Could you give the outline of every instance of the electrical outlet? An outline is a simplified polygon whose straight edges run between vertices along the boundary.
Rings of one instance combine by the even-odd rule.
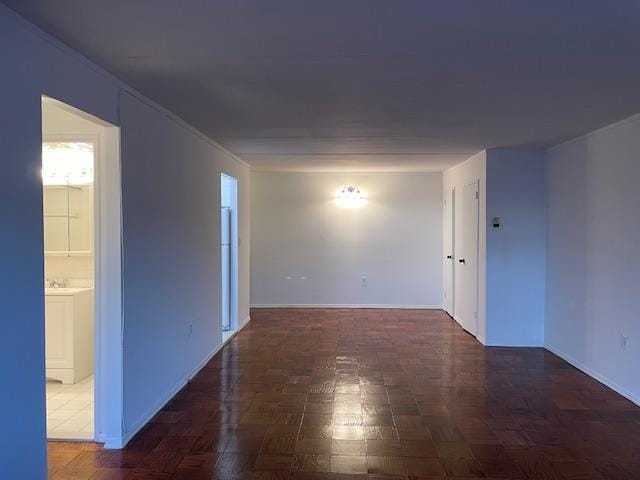
[[[367,288],[368,284],[368,280],[366,276],[362,276],[361,279],[361,285],[363,288]]]
[[[628,350],[629,348],[630,341],[630,337],[627,335],[622,334],[620,343],[622,351],[623,350]]]

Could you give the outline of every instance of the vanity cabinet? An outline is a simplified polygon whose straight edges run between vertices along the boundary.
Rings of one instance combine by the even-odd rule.
[[[94,363],[94,295],[93,289],[87,288],[55,288],[45,290],[45,320],[46,374],[47,378],[58,380],[65,384],[73,384],[93,373]]]

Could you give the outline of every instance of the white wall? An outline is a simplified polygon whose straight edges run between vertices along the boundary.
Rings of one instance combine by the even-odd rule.
[[[545,266],[545,161],[544,150],[506,149],[488,149],[445,171],[443,175],[443,195],[450,200],[452,188],[456,189],[455,222],[456,231],[455,252],[461,252],[463,243],[462,232],[463,208],[462,195],[465,185],[479,180],[479,226],[478,340],[486,345],[517,346],[541,346],[543,342]],[[455,289],[454,312],[457,320],[463,307],[464,296],[461,271],[456,261],[455,285],[444,285],[448,295]],[[492,217],[501,217],[502,226],[496,230],[492,226]],[[450,234],[444,233],[445,251],[449,251]],[[444,258],[444,264],[447,269],[450,261]]]
[[[221,189],[220,174],[222,170],[236,177],[239,185],[240,237],[248,239],[249,193],[248,168],[208,142],[187,130],[130,94],[121,95],[123,209],[124,359],[124,420],[127,433],[134,432],[183,385],[186,380],[222,342],[220,294],[220,217]],[[244,241],[240,247],[240,323],[249,317],[248,264],[249,245]]]
[[[486,199],[486,306],[487,331],[486,343],[490,345],[513,346],[542,346],[544,327],[546,237],[545,196],[545,151],[540,149],[499,148],[487,150]],[[500,217],[500,228],[492,228],[492,217]]]
[[[251,282],[251,305],[348,305],[442,307],[442,174],[309,174],[252,172],[251,177]],[[344,185],[358,185],[367,197],[366,204],[355,210],[336,206],[335,195]],[[362,275],[367,277],[367,288],[361,286]]]
[[[475,181],[479,181],[479,261],[478,275],[479,279],[478,292],[478,339],[484,343],[486,338],[486,308],[485,304],[486,294],[486,229],[482,227],[486,224],[486,152],[482,151],[469,159],[443,172],[443,191],[447,198],[451,198],[451,192],[454,187],[456,191],[455,218],[455,228],[457,232],[462,232],[462,213],[463,209],[462,194],[465,185]],[[455,244],[456,253],[462,251],[462,235],[456,235]],[[455,298],[455,311],[460,312],[462,308],[462,297],[459,293]],[[456,275],[454,289],[460,293],[462,289],[461,275]],[[443,257],[443,261],[446,267],[450,261]],[[448,295],[451,295],[451,288],[448,288]],[[448,237],[444,236],[443,241],[447,241]],[[444,248],[449,251],[448,243]]]
[[[0,377],[5,385],[11,385],[11,394],[0,397],[0,411],[11,413],[2,417],[3,433],[0,437],[0,478],[46,479],[42,198],[41,171],[41,94],[46,94],[122,128],[121,152],[123,197],[124,432],[129,435],[153,413],[221,343],[219,296],[220,279],[219,250],[220,172],[224,170],[238,178],[240,222],[240,317],[248,316],[249,296],[249,184],[248,167],[163,109],[141,96],[133,97],[133,90],[0,5],[0,50],[2,105],[0,109],[0,143],[2,150],[2,187],[0,211],[4,226],[0,234],[0,275],[0,315],[5,341],[0,352]],[[193,336],[187,338],[188,324],[193,322]]]
[[[70,112],[66,111],[54,102],[45,100],[42,109],[42,132],[44,136],[50,135],[55,136],[60,135],[64,136],[68,135],[77,134],[94,135],[100,138],[104,129],[98,125]]]
[[[640,258],[638,247],[640,243],[640,186],[640,115],[549,149],[547,171],[547,201],[548,215],[545,344],[548,348],[633,400],[640,405],[640,317],[638,313]],[[621,349],[621,335],[631,336],[629,350]]]

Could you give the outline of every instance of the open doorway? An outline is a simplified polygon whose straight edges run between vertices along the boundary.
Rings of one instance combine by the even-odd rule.
[[[94,213],[93,209],[94,173],[97,141],[91,138],[71,135],[64,139],[47,137],[46,126],[42,150],[43,172],[43,207],[45,270],[45,339],[47,414],[47,433],[49,438],[62,439],[94,439],[94,434],[94,283]],[[47,121],[47,127],[53,128]]]
[[[220,225],[221,235],[221,317],[223,337],[224,342],[233,335],[238,327],[237,315],[238,298],[237,294],[238,276],[238,254],[237,250],[238,240],[237,214],[238,210],[237,201],[237,178],[221,173],[221,221]]]
[[[122,406],[121,401],[121,246],[119,152],[119,129],[52,98],[42,97],[42,152],[45,344],[47,438],[51,440],[98,440],[117,446],[121,435]]]

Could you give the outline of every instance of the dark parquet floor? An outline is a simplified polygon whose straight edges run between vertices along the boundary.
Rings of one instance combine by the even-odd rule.
[[[520,480],[640,479],[640,408],[543,349],[507,348],[484,348],[440,311],[391,310],[275,309],[252,311],[252,321],[121,451],[105,450],[94,444],[49,442],[49,462],[51,479],[132,480],[195,480],[206,479],[307,480],[475,479],[484,478]]]

